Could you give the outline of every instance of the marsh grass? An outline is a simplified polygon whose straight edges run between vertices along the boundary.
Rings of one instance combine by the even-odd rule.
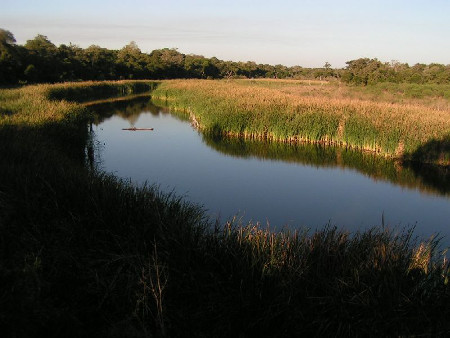
[[[449,265],[437,248],[438,238],[422,243],[413,241],[411,230],[397,231],[384,226],[353,234],[329,226],[317,232],[273,232],[256,224],[241,224],[237,221],[213,225],[199,206],[193,205],[173,195],[162,194],[154,187],[139,187],[110,175],[86,168],[83,157],[87,136],[87,125],[80,123],[87,112],[79,105],[65,101],[48,100],[39,87],[27,87],[10,91],[0,91],[2,112],[0,132],[0,251],[0,330],[2,337],[57,336],[75,337],[86,336],[128,337],[165,336],[265,337],[310,335],[341,336],[380,335],[384,336],[447,335],[450,331],[448,320],[450,314]]]
[[[172,108],[195,115],[201,129],[206,133],[273,140],[284,142],[312,142],[338,145],[375,152],[386,156],[449,165],[448,143],[447,139],[450,132],[450,110],[447,105],[437,107],[424,101],[410,100],[400,101],[394,89],[388,93],[397,100],[382,99],[376,100],[370,98],[370,89],[361,94],[356,94],[356,89],[335,84],[315,84],[310,86],[304,82],[288,81],[249,80],[223,81],[177,80],[163,82],[153,93],[153,97],[164,101]],[[433,141],[440,145],[435,147],[436,155],[430,158],[417,155],[420,148]]]
[[[440,301],[432,305],[434,296],[447,288],[445,279],[448,274],[448,264],[434,261],[431,252],[436,252],[434,241],[423,244],[415,251],[410,231],[397,232],[381,227],[354,234],[328,227],[314,233],[304,232],[274,232],[253,224],[244,225],[231,222],[207,237],[197,257],[202,264],[191,263],[192,275],[183,277],[182,290],[178,289],[176,295],[183,298],[190,297],[186,305],[187,320],[196,326],[181,327],[182,332],[198,332],[214,323],[207,335],[218,336],[288,336],[303,335],[334,336],[424,334],[433,332],[442,334],[449,330],[439,312],[448,310],[446,303]],[[202,279],[201,288],[192,296],[192,288],[185,288],[186,282],[194,287],[197,280],[194,275]],[[434,278],[441,279],[440,287],[424,277],[431,269],[435,272]],[[427,291],[417,289],[418,283],[431,289]]]

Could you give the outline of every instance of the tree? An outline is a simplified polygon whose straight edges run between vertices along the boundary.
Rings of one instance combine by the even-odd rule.
[[[238,72],[238,66],[235,62],[229,61],[220,61],[216,63],[219,73],[219,77],[221,78],[225,78],[229,79],[234,77],[237,76]]]
[[[346,82],[355,84],[360,85],[364,85],[373,84],[381,81],[383,77],[383,73],[382,69],[383,65],[379,60],[375,59],[363,58],[346,62],[347,64],[346,71],[343,75],[343,80]]]
[[[185,77],[185,55],[179,52],[174,48],[162,48],[164,49],[155,50],[150,53],[149,60],[148,68],[152,74],[153,77],[162,78],[181,78]]]
[[[130,78],[143,78],[148,75],[148,71],[146,67],[148,55],[142,53],[136,43],[133,41],[127,45],[120,50],[117,55],[117,67],[118,73],[121,77]]]
[[[423,72],[426,82],[431,83],[436,83],[438,84],[445,83],[445,76],[441,76],[445,74],[445,66],[441,64],[433,63],[426,66]]]
[[[97,45],[92,45],[84,50],[83,60],[87,73],[84,78],[88,80],[98,80],[115,79],[118,77],[116,68],[117,64],[117,51],[110,50],[101,47]]]
[[[61,71],[59,75],[59,81],[74,81],[79,80],[84,78],[87,73],[83,59],[83,49],[76,45],[71,43],[68,45],[63,44],[58,47],[58,52],[57,56],[61,65]]]
[[[189,78],[204,78],[205,76],[203,61],[207,59],[204,56],[191,54],[185,56],[184,65],[184,67],[186,72],[186,76]]]
[[[10,31],[6,30],[0,28],[0,48],[3,49],[13,45],[16,43],[15,37],[14,36]]]
[[[34,39],[27,41],[24,47],[28,52],[26,60],[27,66],[32,64],[35,68],[35,75],[38,82],[55,82],[59,80],[59,76],[61,69],[59,60],[57,57],[57,48],[46,36],[38,34]]]
[[[17,82],[19,77],[19,71],[21,64],[20,55],[17,50],[15,45],[16,41],[12,33],[9,31],[0,28],[0,84],[13,84]]]

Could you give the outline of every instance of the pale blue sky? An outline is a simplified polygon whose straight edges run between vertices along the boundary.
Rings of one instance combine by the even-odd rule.
[[[450,64],[450,0],[381,0],[377,1],[285,0],[260,1],[242,0],[209,1],[199,0],[188,1],[154,0],[79,0],[75,1],[53,0],[0,0],[0,27],[11,31],[20,45],[40,34],[46,35],[55,45],[73,43],[85,48],[93,44],[112,49],[119,49],[134,40],[144,53],[163,47],[178,48],[180,52],[197,54],[227,60],[312,67],[321,67],[327,60],[334,67],[343,67],[347,61],[361,57],[376,57],[383,61],[396,60],[412,64],[436,62]]]

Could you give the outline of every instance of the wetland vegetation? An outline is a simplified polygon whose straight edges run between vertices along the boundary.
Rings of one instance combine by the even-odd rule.
[[[155,336],[262,336],[389,336],[448,335],[450,308],[449,263],[438,247],[439,238],[416,239],[412,230],[391,228],[386,224],[353,234],[331,226],[315,231],[271,231],[257,224],[229,221],[222,224],[210,221],[201,207],[150,186],[138,186],[88,166],[89,122],[101,119],[79,102],[152,91],[154,97],[196,120],[209,137],[237,136],[286,142],[313,141],[369,150],[382,155],[410,161],[449,164],[449,66],[432,64],[411,66],[366,59],[350,61],[346,69],[288,67],[229,62],[165,49],[143,54],[133,42],[117,52],[96,46],[84,49],[71,45],[55,46],[42,34],[19,47],[10,31],[0,30],[0,84],[10,86],[40,82],[74,81],[78,83],[48,84],[0,89],[0,306],[0,331],[4,337],[53,336],[79,337],[84,336],[134,337]],[[81,82],[77,81],[128,78],[180,78],[225,78],[221,81],[161,81]],[[369,171],[385,165],[383,157],[375,160],[362,156],[359,166]],[[263,152],[270,158],[277,142],[269,142],[266,150],[256,143],[250,143],[249,152]],[[445,185],[433,184],[433,174],[425,174],[423,181],[427,189],[448,191]],[[297,78],[304,81],[239,80],[235,77]],[[237,138],[225,138],[215,146],[230,153]],[[409,169],[401,173],[388,163],[389,172],[408,183]],[[345,166],[347,153],[327,148]]]
[[[439,107],[427,101],[423,103],[408,99],[400,101],[395,91],[385,95],[401,102],[384,101],[380,98],[375,101],[368,92],[360,95],[351,88],[344,87],[334,83],[314,83],[297,81],[249,80],[237,80],[214,82],[195,80],[173,80],[162,83],[153,93],[153,97],[166,102],[169,107],[192,115],[201,130],[210,134],[262,139],[293,143],[302,142],[333,144],[363,150],[368,150],[387,156],[401,159],[445,165],[450,165],[450,112],[448,99]]]
[[[386,226],[352,234],[330,227],[312,233],[289,231],[274,233],[255,224],[210,224],[202,209],[175,196],[162,194],[152,187],[137,187],[104,173],[89,170],[85,164],[87,134],[86,119],[93,118],[83,106],[63,100],[64,94],[84,100],[84,89],[95,99],[104,98],[102,86],[110,86],[112,92],[121,92],[126,88],[142,88],[141,82],[75,85],[77,95],[65,85],[41,85],[1,91],[1,119],[0,228],[2,303],[0,318],[1,331],[13,336],[45,335],[50,336],[100,335],[105,336],[187,335],[198,336],[265,336],[310,334],[329,335],[438,335],[448,333],[449,297],[449,265],[437,249],[437,239],[421,243],[415,241],[412,232],[394,230]],[[155,89],[164,92],[174,83],[162,83]],[[147,82],[145,89],[153,88],[154,82]],[[218,89],[227,84],[217,83]]]

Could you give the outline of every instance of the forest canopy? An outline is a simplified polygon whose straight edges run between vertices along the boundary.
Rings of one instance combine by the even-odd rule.
[[[199,78],[209,79],[228,78],[270,78],[313,79],[339,79],[344,82],[356,85],[368,85],[384,82],[425,84],[423,83],[446,84],[450,83],[450,65],[432,64],[416,64],[412,66],[396,61],[382,62],[377,59],[362,58],[348,61],[345,68],[334,70],[327,61],[322,68],[306,68],[299,66],[288,67],[281,65],[258,64],[251,61],[244,62],[224,61],[214,57],[208,58],[201,55],[183,54],[175,48],[156,49],[149,53],[142,52],[134,40],[119,50],[112,50],[95,45],[83,48],[73,44],[56,46],[46,36],[39,34],[33,39],[28,41],[23,45],[18,45],[13,34],[8,30],[0,29],[0,85],[12,85],[44,82],[48,83],[91,80],[148,79]]]

